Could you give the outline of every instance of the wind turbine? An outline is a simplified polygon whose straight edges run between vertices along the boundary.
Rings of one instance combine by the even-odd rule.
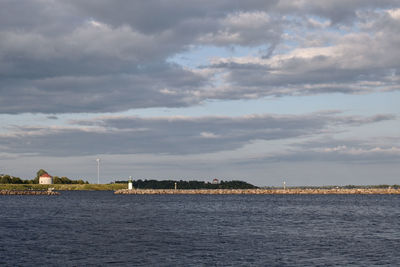
[[[100,169],[100,158],[98,158],[96,159],[97,163],[97,171],[98,185],[99,183]]]

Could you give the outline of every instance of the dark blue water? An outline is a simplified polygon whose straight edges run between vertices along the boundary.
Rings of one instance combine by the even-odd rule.
[[[322,196],[256,195],[115,195],[111,192],[61,192],[61,196],[0,196],[0,265],[21,266],[53,265],[64,266],[101,265],[132,266],[274,266],[372,266],[377,265],[398,266],[400,262],[400,196],[356,195],[341,196],[329,195]]]

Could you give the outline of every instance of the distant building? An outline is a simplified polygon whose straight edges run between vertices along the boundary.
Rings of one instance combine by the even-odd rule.
[[[128,190],[132,190],[133,188],[132,179],[130,175],[128,182]]]
[[[39,178],[39,184],[53,184],[53,178],[48,174],[46,173],[42,175]]]
[[[213,178],[212,184],[219,184],[219,180],[215,178],[214,180]]]

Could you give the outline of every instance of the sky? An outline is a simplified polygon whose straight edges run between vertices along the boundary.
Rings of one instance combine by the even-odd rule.
[[[97,182],[97,158],[100,158],[100,181],[104,184],[131,176],[136,179],[213,180],[242,180],[261,186],[297,185],[400,184],[400,2],[396,0],[246,0],[135,1],[117,0],[0,0],[0,172],[28,179],[32,179],[40,168],[54,175]]]

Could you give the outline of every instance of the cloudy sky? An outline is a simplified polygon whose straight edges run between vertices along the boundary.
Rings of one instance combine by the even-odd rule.
[[[195,179],[208,181],[215,177],[224,180],[239,179],[259,185],[280,185],[284,181],[291,185],[400,184],[400,2],[396,0],[246,0],[137,1],[115,0],[0,0],[0,172],[31,179],[41,167],[53,175],[97,181],[96,157],[101,159],[101,183],[132,176],[137,179]]]

